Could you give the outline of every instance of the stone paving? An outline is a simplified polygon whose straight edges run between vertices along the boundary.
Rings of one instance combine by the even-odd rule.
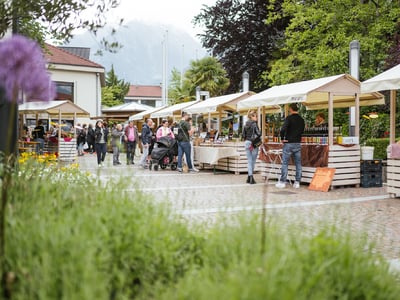
[[[155,171],[141,168],[137,165],[125,165],[125,156],[121,157],[122,165],[113,166],[111,161],[112,155],[107,153],[105,167],[98,168],[95,155],[87,154],[77,159],[81,169],[91,173],[104,182],[121,177],[127,182],[131,183],[126,190],[134,192],[139,188],[149,195],[149,199],[163,203],[169,203],[175,212],[190,222],[214,223],[219,217],[229,216],[229,214],[254,213],[261,213],[262,207],[266,208],[267,214],[279,218],[285,222],[299,225],[309,229],[315,228],[323,223],[334,224],[339,227],[349,229],[357,234],[365,234],[370,241],[376,243],[376,249],[394,264],[397,269],[400,264],[400,198],[390,198],[386,191],[385,185],[381,188],[363,188],[349,187],[337,188],[328,192],[309,191],[306,184],[297,189],[288,186],[282,190],[275,187],[275,181],[267,182],[258,174],[254,175],[257,183],[253,185],[245,184],[247,174],[236,175],[229,173],[214,174],[209,170],[202,170],[198,173],[180,173],[168,169]]]

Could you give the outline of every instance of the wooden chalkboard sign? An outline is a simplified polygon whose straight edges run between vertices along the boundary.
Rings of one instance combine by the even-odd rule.
[[[336,169],[334,168],[329,168],[323,167],[325,168],[317,167],[311,182],[308,188],[310,190],[328,192],[329,189],[333,179]]]

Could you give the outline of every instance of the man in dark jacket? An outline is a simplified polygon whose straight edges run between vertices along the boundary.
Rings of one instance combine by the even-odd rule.
[[[185,111],[182,115],[182,120],[178,123],[176,127],[178,132],[176,136],[178,143],[178,163],[177,168],[178,172],[183,172],[182,165],[183,155],[185,155],[186,162],[188,166],[190,172],[198,172],[198,170],[192,165],[191,152],[190,136],[193,134],[193,130],[189,122],[188,123],[189,115]]]
[[[152,140],[152,135],[153,135],[152,131],[153,123],[152,119],[147,119],[145,124],[143,125],[141,134],[142,144],[143,151],[141,159],[139,164],[144,168],[148,168],[147,161],[149,153],[149,148],[151,144]]]
[[[302,173],[301,156],[301,138],[304,131],[305,124],[303,119],[298,113],[298,108],[297,104],[293,103],[289,105],[289,116],[285,120],[280,132],[281,140],[283,143],[282,164],[280,180],[276,183],[276,187],[281,188],[285,188],[288,172],[288,166],[290,158],[293,154],[296,170],[295,181],[293,185],[294,188],[299,188]]]

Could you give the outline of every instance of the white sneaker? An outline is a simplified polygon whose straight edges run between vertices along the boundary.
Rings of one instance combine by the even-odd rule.
[[[199,170],[195,168],[191,168],[193,169],[189,169],[189,172],[195,173],[199,172]]]
[[[277,188],[285,188],[286,187],[286,183],[278,181],[275,185]]]
[[[297,189],[300,188],[300,183],[296,181],[293,183],[293,188]]]

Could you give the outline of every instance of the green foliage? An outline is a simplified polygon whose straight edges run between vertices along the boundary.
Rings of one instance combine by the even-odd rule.
[[[373,119],[366,115],[363,115],[360,120],[360,144],[362,144],[369,139],[374,138],[382,138],[387,136],[389,128],[389,122],[390,122],[388,114],[379,114],[378,117]]]
[[[264,72],[268,65],[279,53],[284,29],[287,24],[287,18],[281,18],[273,22],[266,24],[264,23],[269,11],[274,11],[280,7],[282,0],[276,1],[270,1],[250,0],[246,1],[232,0],[219,0],[212,6],[204,6],[200,13],[194,19],[194,23],[204,28],[204,34],[198,35],[201,39],[203,47],[209,50],[213,55],[217,57],[227,71],[229,77],[231,81],[229,89],[230,93],[237,92],[241,84],[243,71],[247,71],[250,76],[250,89],[256,91],[260,91],[268,87],[268,81],[260,80],[262,72]]]
[[[235,226],[218,223],[206,230],[195,225],[189,230],[186,224],[160,203],[152,203],[151,197],[141,192],[138,185],[135,193],[123,191],[128,178],[109,179],[106,184],[82,173],[77,169],[52,167],[40,168],[37,163],[22,165],[18,173],[14,173],[13,184],[9,191],[11,201],[7,211],[7,232],[6,255],[7,274],[14,274],[15,278],[9,282],[12,299],[235,299],[354,299],[395,300],[400,293],[399,277],[389,272],[387,262],[375,253],[375,249],[362,238],[322,224],[308,233],[304,226],[283,225],[271,216],[266,225],[265,251],[261,254],[260,235],[260,221],[258,216],[250,219],[229,217]]]
[[[200,249],[203,242],[201,237],[197,237],[182,224],[171,220],[170,213],[159,204],[153,206],[150,199],[139,191],[132,193],[121,193],[122,183],[111,180],[105,188],[98,182],[77,171],[40,168],[31,165],[24,169],[22,165],[19,175],[14,178],[14,185],[10,191],[10,206],[7,212],[7,241],[6,248],[8,272],[15,274],[16,278],[12,285],[12,299],[132,299],[143,290],[147,289],[158,282],[173,282],[183,275],[192,264],[201,262]]]
[[[181,85],[181,80],[179,72],[174,68],[172,72],[172,79],[169,90],[169,95],[173,102],[173,103],[177,103],[189,101],[195,98],[197,85],[204,91],[209,91],[211,97],[223,95],[229,85],[229,79],[227,78],[227,74],[225,70],[215,57],[206,57],[205,58],[191,61],[189,69],[185,73],[182,82],[182,88]]]
[[[381,159],[386,160],[387,158],[387,147],[389,146],[389,142],[390,142],[389,138],[371,138],[365,140],[365,145],[374,147],[374,159]]]
[[[271,22],[282,17],[290,17],[290,23],[285,30],[285,45],[282,50],[283,56],[272,63],[271,70],[266,77],[275,85],[321,77],[349,72],[348,61],[349,43],[353,40],[359,40],[361,48],[360,80],[365,80],[382,71],[383,62],[387,56],[387,52],[393,43],[388,41],[387,37],[393,36],[397,27],[398,19],[400,12],[400,7],[396,1],[363,1],[341,0],[304,1],[300,4],[290,0],[285,0],[281,9],[270,15],[269,20]]]
[[[152,299],[292,299],[300,300],[319,299],[396,299],[400,289],[395,276],[389,275],[386,261],[379,259],[371,259],[372,249],[364,247],[364,251],[357,250],[363,244],[363,240],[348,233],[342,234],[335,229],[324,226],[319,230],[310,236],[300,233],[305,228],[292,227],[286,228],[268,223],[267,228],[266,252],[260,255],[259,240],[259,227],[257,223],[242,223],[238,226],[217,229],[213,228],[206,238],[204,267],[192,270],[176,284],[162,287],[152,292]]]
[[[113,65],[112,65],[111,69],[106,75],[106,86],[102,88],[102,105],[110,107],[125,103],[124,102],[124,99],[128,92],[130,87],[130,83],[118,78],[115,72]]]

